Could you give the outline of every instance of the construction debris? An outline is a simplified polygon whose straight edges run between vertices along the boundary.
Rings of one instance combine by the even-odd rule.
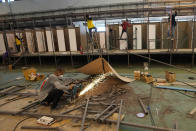
[[[24,68],[23,71],[25,79],[31,81],[36,81],[43,80],[45,76],[43,75],[38,74],[35,68]]]

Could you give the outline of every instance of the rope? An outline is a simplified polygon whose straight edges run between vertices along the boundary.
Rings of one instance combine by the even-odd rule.
[[[165,65],[178,69],[186,71],[190,73],[196,74],[196,72],[192,71],[192,70],[180,67],[170,64],[164,62],[154,59],[144,56],[137,54],[129,52],[130,54],[140,57],[151,60],[152,61]]]

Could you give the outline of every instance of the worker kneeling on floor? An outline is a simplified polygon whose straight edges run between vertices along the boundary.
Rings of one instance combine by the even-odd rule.
[[[41,101],[41,104],[47,106],[51,105],[51,109],[55,109],[61,97],[65,94],[65,96],[71,96],[70,93],[71,88],[73,88],[68,84],[72,83],[73,80],[69,78],[63,78],[64,71],[62,70],[64,69],[59,68],[53,73],[55,74],[50,74],[43,82],[40,88],[40,92],[39,97]]]

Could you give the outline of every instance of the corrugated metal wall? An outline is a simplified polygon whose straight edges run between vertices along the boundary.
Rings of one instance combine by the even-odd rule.
[[[120,3],[135,2],[139,2],[144,0],[20,0],[22,1],[17,1],[12,3],[11,6],[14,13],[22,13],[38,11],[50,10],[61,9],[73,7],[93,6],[102,5],[115,4]],[[10,13],[8,4],[4,3],[0,3],[0,15],[3,14],[7,14],[9,11]]]

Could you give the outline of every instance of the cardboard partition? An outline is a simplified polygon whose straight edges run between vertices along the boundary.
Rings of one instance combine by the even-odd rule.
[[[133,49],[142,49],[142,26],[140,25],[133,25]]]
[[[64,30],[63,28],[57,28],[56,32],[57,30],[57,37],[58,43],[59,51],[66,51],[65,41]]]
[[[50,29],[46,29],[46,38],[47,42],[48,52],[52,52],[55,51],[54,42],[53,37],[53,33]]]
[[[149,34],[148,32],[149,38],[148,36],[149,40],[149,48],[151,49],[155,49],[156,45],[155,46],[156,40],[156,25],[154,24],[149,24],[149,31],[148,29]]]
[[[14,32],[7,32],[6,35],[8,43],[8,47],[11,53],[12,52],[17,52],[15,40],[15,36]]]
[[[4,40],[3,33],[0,33],[0,55],[1,55],[6,52],[5,41]]]
[[[77,51],[77,47],[76,36],[76,32],[74,28],[69,28],[68,31],[69,43],[70,47],[70,51]]]
[[[46,50],[46,42],[44,34],[44,30],[36,30],[36,36],[37,42],[38,52],[45,52]]]
[[[99,37],[100,47],[102,48],[106,48],[105,39],[105,32],[99,32]]]
[[[120,43],[120,50],[122,50],[127,49],[128,45],[127,44],[128,39],[127,41],[128,37],[127,39],[127,32],[124,32],[121,39],[120,41],[119,39]],[[122,27],[120,24],[119,29],[119,36],[121,36],[122,31]]]
[[[31,53],[35,52],[35,40],[33,36],[33,31],[31,30],[25,30],[26,37],[27,45],[29,53]]]

